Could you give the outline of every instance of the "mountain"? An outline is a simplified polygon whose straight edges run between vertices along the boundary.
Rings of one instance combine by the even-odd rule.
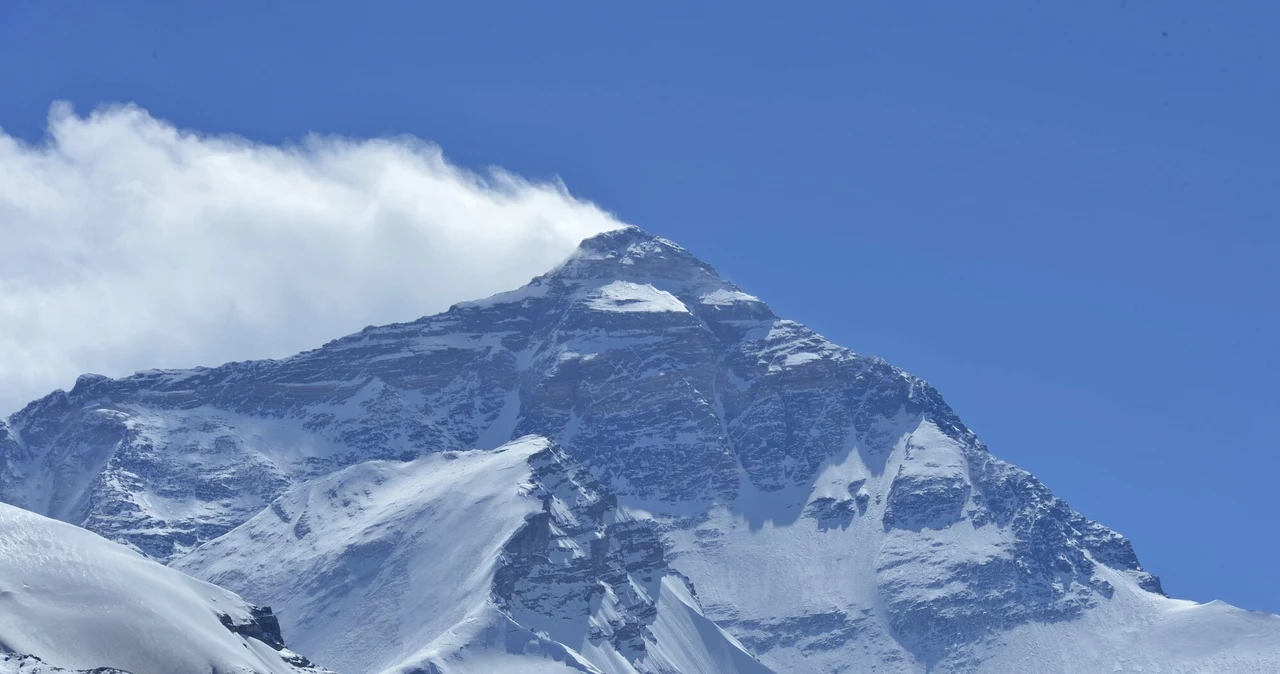
[[[49,674],[93,669],[97,673],[172,674],[183,672],[235,672],[265,674],[322,674],[304,659],[285,648],[271,610],[251,606],[236,595],[163,566],[89,531],[0,503],[0,673]]]
[[[1163,597],[1158,579],[1141,568],[1129,540],[1073,511],[1031,475],[995,458],[928,384],[877,358],[858,355],[773,312],[681,247],[632,227],[588,238],[564,264],[517,290],[404,324],[373,327],[293,357],[110,379],[92,375],[29,405],[0,427],[0,499],[80,525],[279,609],[286,636],[304,638],[321,664],[336,665],[348,644],[361,649],[343,671],[498,671],[488,657],[584,671],[698,671],[698,652],[735,672],[760,665],[777,672],[1280,671],[1280,617]],[[487,459],[467,449],[493,450],[528,435],[548,438],[527,460],[511,445]],[[512,486],[525,469],[557,476],[552,482]],[[472,471],[460,487],[432,479],[447,470]],[[442,550],[442,537],[466,548],[456,555]]]

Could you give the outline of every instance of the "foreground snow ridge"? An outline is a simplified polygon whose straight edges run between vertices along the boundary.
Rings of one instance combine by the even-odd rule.
[[[590,672],[602,674],[883,673],[1280,672],[1280,618],[1215,603],[1201,605],[1168,598],[1123,536],[1074,511],[1033,476],[994,457],[929,384],[879,359],[858,354],[782,317],[677,244],[628,227],[589,238],[568,260],[526,286],[411,322],[367,329],[290,358],[179,371],[151,371],[116,380],[86,374],[70,392],[55,392],[0,423],[0,500],[89,529],[276,611],[284,638],[319,664],[347,673]]]
[[[77,527],[0,503],[0,672],[54,672],[109,667],[135,674],[224,671],[294,674],[313,670],[305,660],[284,648],[271,613],[251,606],[236,595],[146,559],[131,550]]]

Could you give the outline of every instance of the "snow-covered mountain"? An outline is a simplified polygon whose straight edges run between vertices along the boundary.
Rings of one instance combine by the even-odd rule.
[[[166,567],[86,530],[0,503],[0,673],[50,674],[92,669],[102,674],[118,670],[132,674],[171,674],[210,671],[247,674],[320,674],[307,661],[284,647],[277,622],[269,610],[251,606],[236,595]]]
[[[288,639],[301,639],[321,665],[346,665],[346,671],[530,671],[536,666],[597,671],[947,672],[1280,671],[1280,617],[1167,599],[1122,536],[1074,512],[1031,475],[993,457],[928,384],[876,358],[859,355],[783,318],[675,244],[628,227],[588,239],[568,261],[520,289],[405,324],[371,328],[290,358],[183,371],[152,371],[114,380],[87,374],[71,389],[36,401],[0,425],[0,499],[78,524],[278,609]],[[538,435],[493,454],[482,453],[528,435]]]

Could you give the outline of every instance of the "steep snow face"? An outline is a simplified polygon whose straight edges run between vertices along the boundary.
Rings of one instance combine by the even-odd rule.
[[[519,625],[496,606],[488,605],[452,628],[398,666],[385,670],[386,674],[603,674],[600,670],[567,647]]]
[[[293,674],[312,670],[307,662],[284,648],[272,613],[248,605],[236,595],[163,566],[86,530],[0,503],[0,654],[0,672],[52,672],[109,667],[137,674],[222,671]]]
[[[550,672],[565,668],[616,674],[671,671],[740,674],[769,672],[705,617],[684,580],[665,564],[662,543],[653,523],[623,518],[588,472],[573,467],[543,438],[527,437],[493,450],[435,454],[409,462],[372,461],[343,470],[288,492],[255,518],[175,563],[178,568],[224,584],[277,607],[291,641],[324,664],[343,672],[490,671],[506,660],[544,660]]]
[[[1199,621],[1206,612],[1177,613],[1122,536],[1077,514],[1032,476],[993,457],[930,385],[876,358],[861,356],[772,311],[672,242],[629,227],[590,238],[566,262],[522,288],[409,323],[371,328],[291,358],[185,371],[149,372],[118,380],[84,376],[70,392],[51,394],[8,419],[11,443],[0,444],[0,496],[131,544],[160,560],[173,560],[227,532],[293,486],[367,460],[402,460],[449,451],[494,447],[528,434],[545,435],[593,474],[625,520],[647,523],[630,539],[624,528],[609,535],[663,551],[662,573],[633,592],[613,584],[590,611],[614,652],[626,653],[627,631],[605,630],[612,607],[662,605],[663,578],[678,574],[696,590],[703,617],[724,628],[767,666],[786,672],[895,671],[1019,671],[1012,658],[1032,638],[1070,648],[1086,640],[1111,646],[1072,651],[1087,671],[1109,670],[1123,616],[1141,620],[1157,635],[1175,618]],[[596,668],[610,656],[595,654],[556,620],[535,629],[519,611],[546,611],[529,597],[557,597],[558,575],[528,563],[527,591],[504,598],[503,619],[486,614],[446,634],[492,644],[524,629],[576,651]],[[1239,627],[1250,639],[1224,643],[1214,654],[1169,648],[1148,656],[1161,669],[1205,667],[1241,653],[1266,658],[1277,636],[1264,621]],[[578,535],[564,529],[545,538],[586,550]],[[1204,625],[1216,629],[1240,617],[1225,613]],[[252,551],[259,540],[244,536],[236,546]],[[297,621],[324,612],[319,602]]]
[[[588,297],[587,304],[593,309],[600,311],[625,312],[689,312],[683,303],[673,295],[647,284],[642,285],[625,281],[617,281],[601,287]]]
[[[503,451],[429,455],[413,462],[371,461],[340,471],[288,492],[243,526],[177,562],[176,567],[270,602],[283,618],[283,630],[298,647],[322,663],[343,672],[378,671],[398,663],[484,605],[492,591],[492,577],[504,544],[540,505],[520,492],[530,475],[528,458],[546,445],[532,440],[503,447]]]

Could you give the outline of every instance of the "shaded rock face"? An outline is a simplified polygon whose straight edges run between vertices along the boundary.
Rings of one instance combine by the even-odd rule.
[[[0,500],[11,503],[20,497],[20,492],[12,495],[5,491],[7,489],[12,490],[18,483],[19,478],[18,467],[27,460],[22,447],[14,437],[6,423],[0,419]]]
[[[240,635],[254,638],[278,650],[286,648],[280,630],[279,622],[269,607],[252,607],[250,619],[239,623],[227,615],[219,616],[221,622],[228,630]]]
[[[547,633],[556,641],[572,644],[608,641],[616,651],[632,662],[642,659],[655,637],[650,628],[657,615],[658,588],[665,575],[680,575],[666,563],[664,547],[656,522],[630,517],[618,510],[616,499],[587,471],[579,469],[556,450],[548,450],[534,458],[533,493],[543,501],[543,511],[532,516],[506,546],[504,561],[494,577],[494,597],[515,622]]]
[[[605,523],[603,511],[573,511],[578,525],[567,528],[552,515],[530,524],[499,594],[514,610],[540,612],[548,603],[589,601],[611,594],[635,621],[600,629],[601,637],[632,645],[646,610],[608,582],[582,587],[574,570],[537,564],[547,545],[584,549],[581,564],[662,566],[659,543],[674,530],[689,529],[715,504],[739,504],[744,495],[803,495],[793,515],[836,533],[874,517],[885,541],[873,568],[884,605],[875,615],[912,654],[927,662],[1010,624],[1070,618],[1111,592],[1094,567],[1103,563],[1158,593],[1158,579],[1143,572],[1127,540],[1073,512],[1031,476],[992,457],[930,385],[878,359],[854,354],[795,322],[784,320],[679,246],[632,227],[589,238],[565,264],[518,290],[412,322],[368,329],[287,359],[178,371],[149,371],[118,380],[83,376],[74,388],[34,402],[9,419],[9,439],[0,431],[0,497],[91,529],[162,560],[171,560],[246,520],[292,484],[367,459],[409,459],[422,453],[495,446],[528,433],[551,437],[597,481],[600,500],[643,506],[664,528],[654,539],[649,524]],[[788,621],[811,622],[813,643],[852,642],[867,614],[841,611],[773,619],[734,616],[743,639],[762,645],[782,643]],[[1001,533],[1000,554],[966,560],[939,556],[948,534],[991,524]],[[806,500],[824,469],[853,451],[867,474],[842,494]],[[938,438],[914,443],[903,434],[927,424]],[[608,540],[609,551],[592,550],[588,534]]]
[[[220,622],[231,632],[246,637],[256,639],[280,652],[285,662],[302,671],[318,674],[334,674],[329,670],[320,668],[303,656],[288,650],[282,635],[279,621],[269,606],[250,606],[250,618],[245,621],[237,621],[229,615],[219,615]]]

